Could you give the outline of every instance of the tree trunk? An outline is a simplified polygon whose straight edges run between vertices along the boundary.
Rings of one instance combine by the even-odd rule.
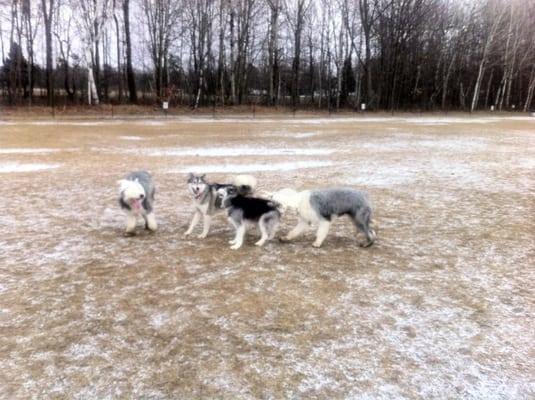
[[[134,72],[132,64],[132,49],[130,29],[129,6],[130,0],[123,0],[123,11],[125,31],[126,57],[126,72],[127,80],[130,102],[136,104],[138,100]]]
[[[53,74],[53,60],[52,27],[52,20],[53,16],[54,0],[48,0],[48,5],[46,0],[41,1],[43,15],[45,31],[46,55],[46,76],[47,98],[47,102],[48,106],[53,107],[54,105],[54,92],[53,83],[54,79]]]
[[[532,68],[529,81],[528,90],[528,91],[524,105],[523,111],[526,112],[530,109],[535,89],[535,64]]]
[[[116,45],[117,67],[118,89],[118,100],[120,104],[122,102],[123,86],[123,78],[121,62],[121,48],[120,27],[119,20],[116,13],[116,5],[114,0],[113,5],[113,15],[115,24],[116,36]]]
[[[237,100],[236,91],[236,72],[235,49],[234,26],[235,13],[234,10],[231,10],[230,15],[230,74],[231,92],[232,104],[236,104]]]
[[[268,0],[271,12],[270,15],[269,38],[268,43],[268,77],[269,81],[268,92],[269,99],[268,104],[272,105],[276,104],[275,92],[276,88],[276,65],[277,61],[278,31],[278,20],[280,9],[279,0]]]

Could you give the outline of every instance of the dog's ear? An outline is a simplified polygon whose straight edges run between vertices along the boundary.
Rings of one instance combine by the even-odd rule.
[[[193,178],[194,178],[194,174],[190,172],[189,174],[188,172],[187,181],[188,182],[192,182]]]
[[[200,177],[204,182],[206,175],[206,174],[202,174]]]

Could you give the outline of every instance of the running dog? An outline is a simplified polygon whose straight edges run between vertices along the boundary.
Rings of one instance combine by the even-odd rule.
[[[318,225],[314,247],[320,247],[328,234],[333,217],[348,215],[355,225],[357,229],[363,232],[367,241],[359,244],[363,247],[369,247],[374,243],[376,236],[374,230],[370,228],[372,209],[367,196],[365,192],[348,188],[334,188],[322,190],[309,190],[300,192],[290,189],[283,189],[273,194],[272,200],[286,207],[297,210],[299,217],[298,225],[284,237],[283,241],[290,241],[303,233],[307,226],[314,224]]]
[[[279,224],[281,215],[276,204],[272,201],[259,198],[250,197],[246,197],[240,194],[239,190],[236,186],[230,185],[218,189],[218,193],[221,197],[221,208],[225,208],[230,222],[236,230],[235,238],[229,242],[231,245],[230,249],[239,249],[243,244],[244,239],[248,226],[258,224],[261,234],[261,238],[254,244],[257,246],[263,246],[266,241],[274,238]]]
[[[145,171],[131,172],[126,178],[118,181],[120,188],[119,203],[122,209],[126,211],[127,215],[126,227],[125,234],[130,235],[135,234],[136,223],[139,216],[143,217],[145,224],[145,228],[151,231],[156,231],[157,225],[153,210],[153,206],[155,193],[155,187],[149,173]]]
[[[241,195],[246,196],[253,193],[257,185],[256,179],[252,176],[246,175],[239,175],[234,178],[232,184],[208,183],[204,175],[198,175],[191,173],[188,176],[188,189],[193,198],[194,214],[188,229],[184,235],[189,236],[198,223],[202,215],[203,218],[203,232],[196,237],[203,239],[207,236],[210,228],[212,216],[216,211],[221,209],[221,199],[217,193],[218,189],[232,186],[236,187]]]

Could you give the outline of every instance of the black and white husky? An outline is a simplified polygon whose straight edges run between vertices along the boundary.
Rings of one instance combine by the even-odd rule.
[[[231,245],[231,249],[238,249],[242,246],[247,229],[249,225],[257,224],[261,233],[261,238],[254,244],[257,246],[263,246],[266,241],[274,238],[277,229],[279,224],[281,215],[276,204],[272,201],[259,198],[249,197],[245,197],[239,193],[239,189],[234,185],[222,187],[218,189],[218,193],[222,198],[221,203],[221,207],[227,210],[229,221],[236,230],[235,238],[229,242]]]
[[[123,179],[118,181],[120,188],[119,203],[122,209],[126,211],[127,215],[126,228],[126,234],[133,234],[135,230],[138,216],[142,216],[145,222],[145,228],[154,232],[157,228],[157,223],[154,215],[153,208],[155,189],[152,179],[149,173],[145,171],[139,171],[131,173]]]
[[[273,194],[273,200],[288,208],[297,209],[299,220],[297,226],[282,239],[289,241],[300,235],[310,224],[318,225],[314,247],[320,247],[327,236],[333,218],[344,215],[349,216],[358,230],[362,231],[366,237],[366,242],[359,244],[363,247],[371,246],[377,238],[374,230],[370,228],[372,209],[366,193],[362,191],[346,188],[334,188],[322,190],[312,190],[297,192],[291,189],[283,189]]]
[[[190,173],[188,176],[188,189],[193,198],[194,214],[188,229],[185,233],[185,237],[190,235],[202,216],[203,218],[203,229],[202,233],[198,235],[198,238],[205,238],[208,234],[211,223],[212,216],[216,211],[221,210],[221,197],[217,194],[218,189],[233,186],[237,188],[240,194],[245,196],[254,192],[257,184],[256,180],[253,176],[247,175],[239,175],[234,178],[232,184],[209,183],[206,179],[204,174],[200,175]]]

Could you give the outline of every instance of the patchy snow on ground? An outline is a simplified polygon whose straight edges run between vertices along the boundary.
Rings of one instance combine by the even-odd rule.
[[[46,154],[59,152],[64,150],[60,149],[38,148],[0,148],[0,155],[5,154]]]
[[[239,147],[222,147],[208,148],[204,147],[194,148],[171,148],[167,149],[157,148],[159,149],[152,148],[129,150],[127,152],[141,152],[146,155],[155,157],[168,156],[208,157],[228,157],[251,156],[275,156],[284,155],[289,156],[293,155],[297,156],[314,155],[328,155],[337,152],[337,149],[321,148],[274,148],[252,147],[241,146]]]
[[[64,121],[37,124],[13,123],[0,125],[0,169],[6,190],[0,199],[0,398],[53,398],[396,399],[400,398],[528,400],[535,397],[534,268],[535,131],[531,117],[490,121],[488,117],[424,117],[408,122],[400,118],[238,119],[195,119],[92,121],[58,130]],[[374,208],[373,224],[379,239],[370,249],[359,248],[354,225],[345,216],[334,219],[323,247],[313,249],[314,226],[292,242],[269,241],[262,249],[254,246],[259,230],[251,229],[241,250],[228,249],[234,232],[222,210],[215,213],[208,238],[197,239],[202,227],[183,237],[193,214],[185,177],[181,173],[205,171],[210,182],[229,182],[236,173],[253,173],[259,182],[258,196],[286,187],[298,190],[342,185],[367,190]],[[160,228],[154,234],[144,230],[141,219],[134,237],[123,236],[127,217],[118,205],[117,180],[133,169],[149,169],[156,185],[155,214]],[[285,235],[298,221],[294,212],[283,213],[278,235]]]
[[[145,140],[145,138],[138,136],[132,136],[122,135],[124,136],[119,136],[120,139],[130,141],[141,141]]]
[[[306,169],[326,167],[333,165],[334,163],[330,161],[297,161],[293,162],[285,162],[273,163],[273,162],[262,164],[258,163],[246,164],[204,164],[192,165],[182,169],[169,172],[180,173],[186,173],[193,172],[206,173],[210,172],[227,173],[231,174],[234,173],[260,172],[265,171],[290,171],[302,169]]]
[[[59,168],[62,164],[55,164],[33,163],[27,163],[9,162],[0,163],[0,173],[5,173],[28,172],[33,172],[52,169]]]

